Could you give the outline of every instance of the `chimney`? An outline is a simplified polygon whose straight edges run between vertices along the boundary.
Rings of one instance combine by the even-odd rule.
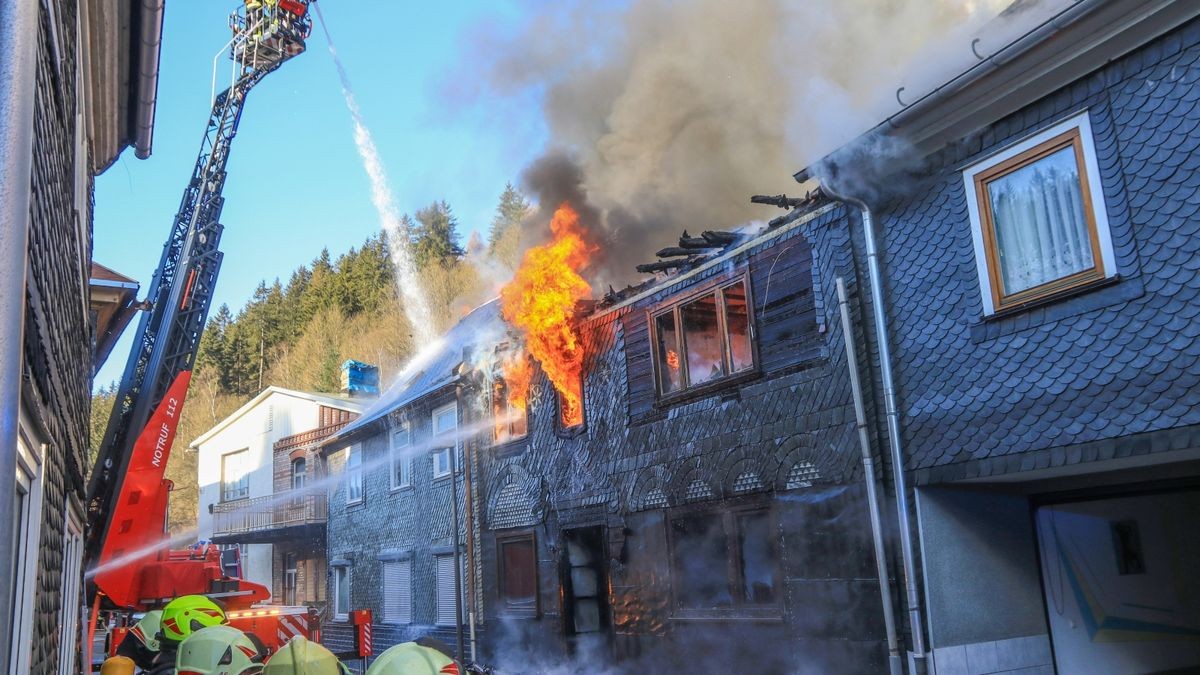
[[[341,394],[353,397],[374,397],[379,395],[379,370],[376,366],[353,360],[348,360],[341,365]]]

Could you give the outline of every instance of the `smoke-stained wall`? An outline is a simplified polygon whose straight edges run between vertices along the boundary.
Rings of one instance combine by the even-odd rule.
[[[489,658],[499,666],[552,667],[574,659],[656,667],[692,667],[707,672],[753,665],[758,672],[791,672],[802,662],[808,672],[876,672],[885,668],[886,647],[851,398],[833,292],[834,278],[841,273],[855,287],[842,209],[822,207],[691,276],[667,280],[650,292],[592,316],[582,325],[590,356],[584,385],[586,427],[565,433],[557,428],[554,390],[542,379],[530,394],[529,437],[480,452],[483,600]],[[665,399],[655,392],[648,313],[746,274],[756,331],[756,368],[748,376],[733,376],[712,388]],[[740,527],[749,527],[756,513],[765,513],[778,601],[772,606],[703,607],[681,599],[682,587],[709,573],[716,587],[731,579],[721,565],[687,566],[688,529],[730,522],[751,513]],[[537,612],[512,611],[501,596],[500,542],[532,534],[537,545]],[[579,541],[597,535],[607,584],[600,615],[600,636],[579,633],[578,600],[573,600]]]

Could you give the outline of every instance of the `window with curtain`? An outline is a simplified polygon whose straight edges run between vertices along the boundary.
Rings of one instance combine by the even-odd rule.
[[[334,618],[337,620],[347,620],[350,612],[350,567],[343,565],[334,567],[333,581],[334,609]]]
[[[391,434],[390,446],[391,476],[391,488],[396,489],[410,485],[411,473],[411,439],[409,429],[406,424],[393,430]]]
[[[985,289],[988,313],[1020,305],[1097,281],[1111,275],[1111,244],[1096,177],[1095,159],[1085,114],[1017,143],[985,161],[968,168],[964,174],[974,198],[970,211],[976,226],[975,239],[981,265],[981,280]]]
[[[345,475],[346,497],[347,503],[357,503],[363,501],[364,495],[364,489],[362,467],[362,448],[358,445],[353,445],[348,448],[348,454],[345,466]]]
[[[222,493],[221,501],[230,501],[248,498],[249,492],[250,454],[248,450],[242,450],[235,452],[227,453],[221,457]]]

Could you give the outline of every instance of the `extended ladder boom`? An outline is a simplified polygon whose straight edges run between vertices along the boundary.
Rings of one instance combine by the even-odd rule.
[[[142,315],[88,488],[88,523],[87,558],[102,565],[164,539],[165,512],[147,513],[148,504],[165,504],[169,483],[162,478],[190,373],[196,357],[223,257],[219,247],[223,226],[220,222],[227,161],[249,90],[285,61],[302,52],[311,29],[307,0],[281,0],[275,5],[240,10],[231,17],[231,55],[237,67],[233,84],[215,97],[197,161],[182,199],[148,293],[149,310]],[[146,425],[171,390],[171,408],[160,428],[147,429]],[[140,462],[134,460],[135,452],[151,453]]]

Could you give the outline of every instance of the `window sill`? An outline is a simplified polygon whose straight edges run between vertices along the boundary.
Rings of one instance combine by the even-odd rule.
[[[352,501],[347,501],[345,504],[346,507],[356,507],[361,506],[365,503],[365,499],[360,499]]]
[[[714,395],[727,389],[731,389],[761,376],[761,370],[756,366],[748,370],[686,389],[659,396],[656,404],[660,407],[669,407]]]
[[[1121,281],[1121,275],[1117,274],[1110,277],[1080,283],[1022,302],[999,309],[992,314],[983,317],[982,321],[994,321],[1018,314],[1095,290],[1113,285]]]
[[[1027,329],[1037,327],[1134,300],[1144,295],[1144,286],[1138,276],[1127,277],[1119,274],[1081,286],[1075,287],[1052,296],[1046,296],[1017,307],[1011,307],[978,319],[976,323],[969,325],[970,341],[976,345]]]
[[[389,487],[389,494],[395,494],[399,493],[413,491],[415,488],[411,482],[405,484]]]

